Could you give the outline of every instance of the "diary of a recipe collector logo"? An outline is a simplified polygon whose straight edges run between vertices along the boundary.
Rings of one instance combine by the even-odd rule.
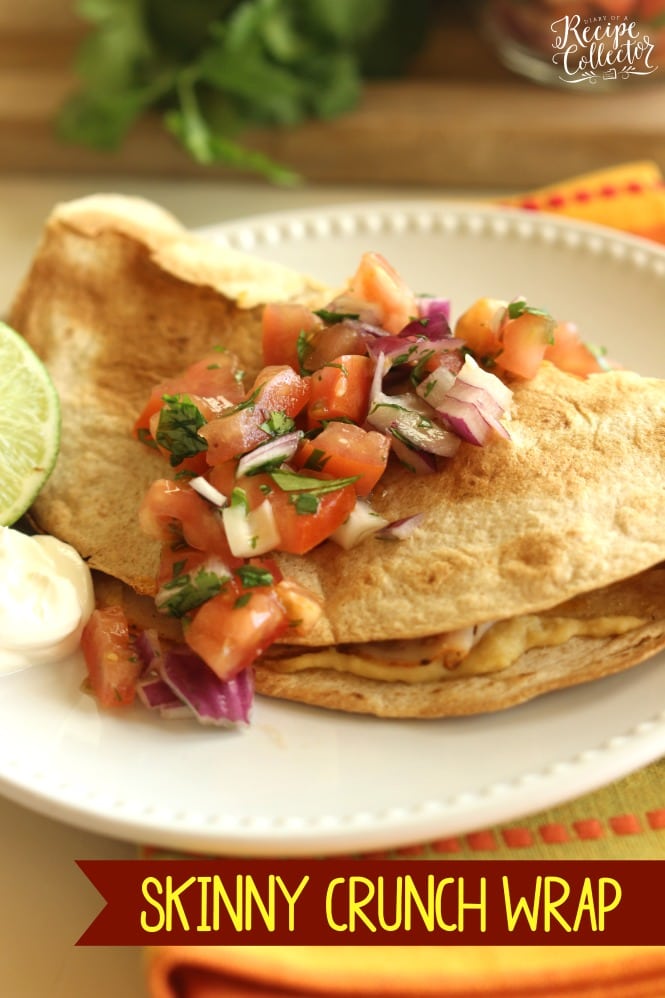
[[[654,46],[647,29],[641,27],[639,21],[613,15],[603,15],[585,16],[581,14],[569,14],[550,24],[553,35],[552,46],[553,50],[552,61],[559,70],[560,79],[566,83],[595,85],[600,82],[627,80],[633,77],[651,76],[658,68],[654,60]]]

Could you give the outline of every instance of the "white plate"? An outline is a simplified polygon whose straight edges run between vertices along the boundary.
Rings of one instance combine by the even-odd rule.
[[[665,672],[662,656],[622,675],[547,696],[497,715],[455,720],[402,722],[342,715],[296,705],[259,700],[250,730],[224,733],[185,722],[158,722],[139,707],[114,715],[103,713],[79,689],[84,667],[77,657],[61,667],[38,667],[0,680],[0,787],[7,796],[48,815],[95,831],[163,846],[240,855],[299,855],[372,850],[455,835],[542,809],[587,792],[644,765],[665,752]],[[383,251],[418,291],[451,295],[455,314],[481,295],[510,298],[519,293],[560,316],[576,319],[588,340],[606,345],[614,355],[643,373],[665,376],[662,314],[665,303],[665,252],[649,244],[602,229],[535,215],[456,203],[408,202],[349,206],[265,217],[217,227],[215,238],[257,254],[287,263],[335,283],[344,280],[365,248]]]

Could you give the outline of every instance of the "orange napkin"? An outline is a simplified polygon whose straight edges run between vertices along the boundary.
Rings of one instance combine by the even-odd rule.
[[[151,998],[341,998],[348,995],[357,998],[471,998],[482,994],[491,998],[665,998],[665,947],[473,947],[273,947],[172,947],[147,950],[148,985]],[[546,211],[603,224],[665,243],[665,183],[656,164],[639,161],[571,179],[559,184],[502,201],[529,211]]]
[[[621,165],[568,179],[554,185],[510,198],[502,199],[501,203],[533,211],[542,211],[606,225],[628,233],[665,243],[665,181],[657,165],[649,160]]]

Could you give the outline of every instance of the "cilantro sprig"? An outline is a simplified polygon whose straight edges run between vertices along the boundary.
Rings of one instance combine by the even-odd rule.
[[[169,452],[170,465],[175,468],[186,458],[207,450],[208,445],[206,440],[197,433],[198,429],[205,425],[205,419],[189,397],[189,395],[163,395],[164,405],[161,410],[155,437],[158,445]]]
[[[401,72],[424,39],[429,15],[428,0],[412,0],[407,7],[395,0],[363,0],[361,17],[355,0],[159,0],[77,0],[77,13],[92,25],[78,52],[75,66],[81,88],[68,99],[58,116],[57,129],[63,139],[102,150],[117,150],[136,121],[153,110],[161,114],[164,127],[198,164],[220,163],[257,173],[277,183],[292,183],[298,179],[294,171],[238,140],[242,130],[264,126],[292,126],[311,118],[328,119],[354,108],[360,96],[363,78],[368,75],[390,76]]]
[[[284,491],[291,492],[307,492],[318,496],[336,491],[354,483],[359,479],[359,475],[342,478],[325,480],[286,469],[271,471],[271,477],[275,484]]]
[[[157,607],[161,612],[180,618],[204,603],[220,592],[229,580],[230,576],[221,576],[217,573],[204,567],[192,572],[183,572],[184,562],[180,562],[175,564],[173,578],[162,584],[156,603]]]

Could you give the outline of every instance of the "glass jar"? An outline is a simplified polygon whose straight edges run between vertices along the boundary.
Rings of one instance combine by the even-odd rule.
[[[510,69],[536,82],[586,91],[587,89],[606,90],[631,81],[652,82],[665,80],[665,0],[510,0],[487,0],[483,7],[483,25],[502,62]]]

